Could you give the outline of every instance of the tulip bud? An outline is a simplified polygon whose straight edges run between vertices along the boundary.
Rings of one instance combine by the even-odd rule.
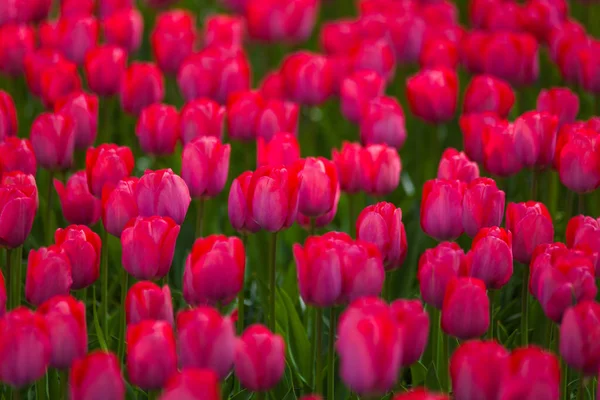
[[[61,114],[41,113],[34,121],[32,125],[30,134],[31,142],[37,160],[43,168],[54,170],[57,169],[62,170],[67,169],[72,165],[75,140],[75,127],[74,120],[66,115]]]
[[[501,118],[506,118],[515,102],[515,95],[509,83],[503,80],[490,75],[478,75],[472,78],[466,89],[463,108],[464,114],[491,112],[495,113]]]
[[[117,12],[103,19],[102,24],[104,38],[107,44],[117,46],[122,48],[129,53],[136,52],[141,45],[144,28],[144,20],[140,12],[135,8],[129,8]]]
[[[120,238],[123,231],[128,222],[139,215],[138,207],[135,196],[135,187],[139,180],[137,177],[127,177],[120,180],[112,190],[108,188],[103,192],[102,199],[102,219],[104,228],[112,235]]]
[[[125,112],[138,116],[143,109],[152,104],[161,102],[165,96],[164,80],[161,72],[156,65],[151,63],[137,62],[133,62],[123,75],[120,85],[120,94],[121,106]]]
[[[0,138],[3,142],[10,137],[17,136],[18,130],[18,124],[17,115],[14,103],[12,98],[10,94],[0,89]]]
[[[265,100],[259,92],[249,91],[243,91],[231,95],[228,100],[227,105],[227,127],[229,137],[238,140],[250,140],[256,137],[256,124],[259,116],[262,112],[265,102]],[[296,133],[295,130],[291,132]]]
[[[591,129],[574,127],[560,134],[556,145],[555,164],[558,171],[561,182],[568,188],[578,193],[585,193],[595,190],[600,184],[600,140],[597,139],[598,133]]]
[[[185,146],[183,151],[181,176],[187,185],[193,198],[213,197],[219,194],[223,189],[227,179],[229,167],[229,160],[231,148],[229,144],[223,145],[218,138],[210,136],[195,138]]]
[[[102,144],[95,148],[92,147],[87,150],[86,157],[86,172],[89,190],[95,197],[100,198],[105,187],[111,191],[120,180],[130,175],[134,167],[134,158],[130,148],[113,144]]]
[[[164,321],[144,321],[127,327],[127,356],[126,361],[128,377],[132,384],[146,390],[156,390],[162,388],[170,377],[177,371],[177,361],[175,337],[171,325]]]
[[[24,24],[7,24],[0,27],[0,72],[12,76],[16,76],[20,74],[24,71],[24,60],[28,53],[32,53],[36,47],[35,32],[33,28]]]
[[[560,326],[559,345],[560,349],[560,353],[567,365],[582,372],[587,376],[595,376],[600,366],[600,351],[595,345],[596,339],[600,334],[600,326],[596,323],[600,317],[600,305],[592,300],[582,302],[567,310]]]
[[[247,171],[232,181],[228,198],[228,217],[233,228],[245,234],[258,232],[261,229],[253,219],[253,213],[248,199],[248,191],[253,175],[253,171]]]
[[[523,165],[527,167],[539,166],[540,167],[547,167],[551,165],[554,155],[557,134],[558,122],[558,118],[554,115],[547,112],[530,111],[525,113],[515,120],[514,124],[515,146],[517,155]]]
[[[27,139],[20,139],[12,136],[10,137],[5,137],[3,141],[0,144],[0,171],[5,172],[21,171],[26,174],[36,175],[37,163],[31,142]],[[2,125],[1,120],[0,125]]]
[[[258,2],[254,1],[246,1],[245,14],[247,21],[249,35],[253,38],[264,41],[302,42],[309,37],[315,25],[318,11],[319,3],[317,0],[293,0],[289,3],[281,2],[278,0],[263,0]]]
[[[235,331],[233,323],[229,317],[222,317],[217,310],[209,307],[201,307],[179,312],[177,316],[178,346],[179,359],[182,368],[206,368],[215,371],[220,379],[224,380],[232,369],[235,351]],[[200,342],[197,338],[203,338]]]
[[[338,172],[339,181],[341,190],[347,193],[352,194],[359,192],[362,189],[360,175],[362,166],[361,165],[360,156],[363,148],[357,143],[351,143],[344,140],[341,150],[333,149],[332,154],[332,160],[336,167]]]
[[[350,53],[351,61],[354,71],[372,71],[378,73],[381,77],[387,81],[391,80],[394,74],[395,68],[395,57],[393,48],[388,40],[382,39],[364,39],[354,46]]]
[[[488,289],[499,289],[507,283],[512,275],[513,271],[512,240],[512,236],[511,232],[498,227],[482,228],[472,241],[471,250],[467,255],[466,260],[466,271],[467,275],[482,280]]]
[[[340,358],[340,374],[345,384],[353,391],[361,395],[372,395],[385,393],[392,388],[397,378],[400,364],[403,359],[401,331],[398,326],[391,308],[381,299],[369,297],[354,301],[342,314],[338,326],[338,338],[336,344],[336,348]]]
[[[79,65],[83,64],[86,52],[95,46],[98,40],[99,32],[99,28],[98,23],[95,17],[90,16],[81,16],[63,17],[58,20],[57,28],[58,34],[58,44],[60,49],[67,59]]]
[[[443,394],[428,392],[424,389],[420,388],[401,394],[397,395],[391,400],[448,400],[450,399],[447,395]]]
[[[59,228],[55,233],[55,243],[66,255],[70,262],[72,275],[72,284],[71,289],[76,290],[85,288],[93,284],[99,278],[100,264],[100,258],[102,243],[99,235],[86,226],[82,225],[72,225],[64,229]]]
[[[367,102],[373,99],[383,96],[385,88],[385,80],[377,73],[373,71],[358,71],[347,77],[341,82],[340,95],[341,111],[345,118],[354,123],[358,123],[361,119],[361,111]],[[389,98],[391,104],[393,98]],[[399,103],[395,102],[396,106]]]
[[[255,128],[256,136],[261,137],[269,142],[275,134],[281,132],[287,132],[297,135],[299,112],[299,106],[294,103],[287,102],[276,100],[271,100],[266,102],[257,117]]]
[[[551,216],[544,204],[532,201],[521,203],[509,203],[506,212],[506,228],[512,232],[513,238],[513,255],[516,260],[525,264],[529,264],[533,252],[538,245],[552,242],[554,235],[554,229]]]
[[[295,162],[292,167],[293,173],[297,174],[298,186],[298,212],[310,217],[317,217],[328,213],[334,206],[334,202],[336,193],[339,189],[337,170],[332,162],[322,157],[317,158],[311,157],[304,159],[300,159]]]
[[[4,173],[0,187],[0,243],[3,247],[14,248],[21,246],[25,241],[31,230],[36,212],[39,204],[37,187],[33,176],[17,171],[8,173]]]
[[[507,350],[501,345],[494,341],[480,341],[476,340],[465,343],[458,347],[450,359],[450,372],[454,397],[457,400],[492,399],[497,397],[502,387],[503,378],[509,365],[509,355]]]
[[[55,105],[55,112],[73,120],[75,140],[75,148],[83,150],[93,145],[96,138],[98,125],[98,97],[88,94],[84,92],[73,92],[66,97],[60,100]]]
[[[554,115],[558,118],[558,125],[559,127],[565,124],[575,122],[579,109],[579,99],[577,95],[569,89],[556,87],[557,88],[544,89],[540,91],[537,100],[537,111],[542,112],[547,112]]]
[[[56,245],[52,245],[48,247],[43,247],[36,250],[32,249],[29,254],[27,268],[25,288],[25,296],[27,301],[37,307],[47,300],[57,295],[68,295],[72,285],[72,267],[66,252],[64,249]]]
[[[487,112],[483,113],[477,113],[460,116],[459,123],[463,137],[463,145],[465,152],[471,160],[479,163],[483,163],[485,157],[484,150],[484,133],[488,128],[499,126],[507,126],[508,122],[502,119],[492,112]]]
[[[127,54],[121,47],[110,45],[103,45],[89,50],[86,54],[84,64],[84,68],[86,79],[91,90],[101,96],[111,96],[116,95],[119,91],[121,79],[126,70],[127,64]]]
[[[466,186],[463,182],[457,181],[435,179],[427,181],[424,185],[421,204],[421,227],[426,234],[440,241],[454,239],[460,236],[463,232],[462,222],[463,202],[463,197]]]
[[[77,66],[69,61],[65,60],[60,60],[53,64],[45,66],[41,71],[40,76],[40,92],[44,106],[49,109],[53,109],[57,101],[75,91],[81,90],[81,80],[78,73]]]
[[[218,46],[222,46],[226,48],[242,48],[245,34],[245,21],[243,17],[239,16],[233,16],[225,14],[207,16],[204,21],[204,34],[203,36],[204,46],[207,47],[214,45]]]
[[[174,324],[173,310],[171,292],[168,285],[164,285],[162,289],[153,282],[145,281],[140,281],[133,285],[129,290],[126,297],[125,308],[127,325],[131,325],[148,320],[165,321],[172,325]]]
[[[406,139],[407,135],[404,116],[401,106],[395,98],[385,96],[381,96],[367,101],[363,104],[361,112],[360,129],[361,142],[366,145],[373,144],[384,144],[397,149],[401,149]]]
[[[78,171],[69,178],[65,186],[60,180],[54,179],[53,183],[61,204],[63,215],[69,224],[85,225],[89,226],[93,225],[100,219],[101,213],[101,201],[93,196],[89,191],[85,171]]]
[[[483,133],[483,162],[486,169],[492,173],[501,177],[506,177],[514,175],[522,169],[523,165],[517,149],[517,137],[515,124],[511,123],[503,124],[493,125],[486,128]]]
[[[435,124],[443,123],[449,121],[453,116],[456,110],[456,106],[458,95],[458,77],[454,71],[446,68],[437,68],[422,71],[408,79],[406,92],[411,110],[416,116],[427,122]]]
[[[437,177],[438,179],[457,180],[467,183],[479,178],[479,169],[477,163],[470,161],[464,152],[459,152],[453,148],[448,148],[443,153],[439,164]]]
[[[88,347],[86,319],[85,314],[85,304],[70,296],[55,296],[42,304],[37,310],[45,319],[49,335],[51,351],[50,366],[59,369],[69,369],[75,360],[79,359],[85,356]]]
[[[360,182],[363,190],[367,193],[376,196],[385,196],[393,192],[398,186],[402,167],[400,159],[396,150],[384,145],[370,145],[361,150],[360,157],[361,170],[360,171]]]
[[[156,103],[150,105],[142,110],[137,121],[135,132],[140,144],[142,151],[155,155],[170,155],[175,151],[175,147],[179,138],[179,115],[177,109],[173,106]]]
[[[294,135],[289,133],[281,132],[274,135],[272,139],[267,143],[263,138],[258,138],[257,147],[257,166],[292,166],[300,157],[300,149],[298,141]]]
[[[455,69],[459,61],[459,55],[457,45],[453,42],[447,39],[431,39],[425,41],[421,50],[419,57],[419,64],[421,69],[427,69],[443,67],[444,68]]]
[[[225,305],[230,303],[243,288],[246,259],[244,245],[238,237],[227,237],[223,235],[212,235],[205,238],[198,238],[192,248],[191,254],[186,259],[183,278],[183,291],[186,302],[193,305],[206,304],[214,305],[219,304]]]
[[[554,354],[533,346],[526,348],[522,348],[514,350],[511,355],[509,364],[508,375],[504,380],[500,388],[499,399],[504,400],[518,400],[523,399],[530,400],[541,398],[552,400],[558,400],[560,392],[559,388],[560,384],[560,369],[558,359]]]
[[[184,180],[170,169],[166,169],[157,171],[147,170],[135,186],[135,196],[140,216],[150,217],[153,216],[170,217],[179,225],[183,224],[191,199],[189,190]]]
[[[462,217],[463,227],[467,236],[474,237],[483,228],[497,226],[501,225],[504,213],[505,197],[505,193],[497,188],[495,181],[489,178],[477,178],[467,185],[463,199],[463,212]]]
[[[208,99],[203,98],[189,102],[182,108],[180,118],[180,131],[181,139],[184,145],[196,138],[211,136],[215,137],[221,140],[223,139],[223,121],[225,114],[225,108],[213,101]]]
[[[428,313],[424,310],[420,301],[399,299],[390,304],[391,310],[394,317],[400,327],[402,342],[402,356],[401,367],[407,367],[418,361],[424,352],[427,345],[430,322]]]
[[[193,15],[184,10],[173,10],[158,14],[154,28],[150,36],[150,40],[154,57],[159,67],[166,73],[172,74],[178,71],[185,58],[193,52],[196,39],[195,19]]]
[[[282,63],[281,72],[283,79],[284,86],[288,98],[298,103],[308,105],[319,105],[326,101],[333,93],[333,76],[334,72],[331,64],[328,59],[324,56],[308,52],[298,52],[287,57]]]
[[[212,400],[220,400],[219,378],[213,370],[205,369],[187,368],[173,374],[168,380],[160,397],[160,400],[179,400],[190,396],[195,399]]]
[[[407,255],[408,248],[405,229],[402,220],[402,210],[387,202],[381,202],[367,207],[359,214],[356,224],[356,235],[357,239],[376,244],[383,257],[383,261],[387,271],[401,267]]]
[[[71,370],[69,382],[70,396],[71,400],[85,400],[97,398],[101,398],[109,400],[124,400],[126,391],[125,385],[120,368],[120,363],[116,356],[112,353],[97,350],[88,354],[83,358],[75,361]]]
[[[486,293],[486,288],[484,282],[478,279],[469,277],[451,278],[448,284],[444,298],[441,317],[441,326],[444,332],[449,335],[454,336],[462,340],[472,339],[485,334],[489,327],[490,321],[489,311],[490,305],[489,299]]]
[[[5,315],[0,321],[0,368],[0,380],[16,389],[21,388],[33,383],[44,376],[49,365],[51,354],[51,346],[49,334],[49,328],[41,315],[23,307],[18,307]]]
[[[420,288],[421,296],[426,303],[438,309],[442,308],[447,286],[452,278],[459,276],[463,269],[466,261],[464,252],[456,242],[443,242],[434,248],[426,250],[422,255],[419,260],[417,277],[420,283]]]

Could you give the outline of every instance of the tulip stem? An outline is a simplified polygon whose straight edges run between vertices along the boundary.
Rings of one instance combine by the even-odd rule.
[[[529,331],[528,322],[528,305],[529,295],[528,291],[529,281],[529,270],[527,266],[523,264],[523,273],[521,298],[522,302],[521,325],[521,345],[524,347],[528,345],[528,329]]]
[[[123,268],[121,268],[121,303],[119,308],[120,312],[120,332],[118,346],[118,359],[121,364],[124,359],[124,353],[126,337],[126,318],[125,305],[128,288],[128,275],[127,271]]]
[[[22,256],[23,246],[12,249],[8,249],[7,257],[9,265],[8,266],[8,274],[7,278],[9,279],[10,291],[8,298],[10,299],[10,304],[11,308],[15,308],[21,305],[22,276]]]
[[[441,368],[442,366],[441,376],[441,380],[442,390],[448,393],[450,393],[449,373],[448,369],[449,359],[449,336],[445,333],[440,330],[440,334],[442,341],[441,348],[442,346]]]
[[[197,199],[197,204],[196,225],[196,238],[199,238],[203,236],[203,223],[205,207],[205,200],[202,196],[201,198]]]
[[[356,218],[355,214],[356,198],[357,194],[349,194],[347,195],[348,203],[348,208],[350,225],[349,229],[351,237],[354,238],[356,237]]]
[[[258,400],[265,400],[266,398],[266,393],[264,392],[255,392],[255,399]]]
[[[52,190],[53,186],[54,172],[50,170],[49,173],[48,182],[46,190],[46,206],[44,210],[43,219],[45,229],[45,244],[49,246],[52,242],[54,226],[51,217],[51,212],[53,204],[52,199],[53,201]]]
[[[316,335],[315,339],[316,343],[316,352],[315,375],[315,387],[316,393],[321,394],[322,392],[322,380],[323,358],[322,350],[323,332],[323,313],[322,308],[318,307],[316,310],[315,329]]]
[[[269,270],[270,288],[270,295],[269,299],[270,303],[269,305],[270,321],[269,327],[273,333],[275,332],[276,322],[275,304],[276,296],[276,263],[277,241],[277,232],[271,233],[270,250]]]
[[[531,200],[537,200],[538,191],[539,177],[539,173],[534,167],[531,172],[532,178],[531,176],[532,181],[531,186]]]
[[[585,387],[585,377],[583,373],[581,373],[579,379],[579,384],[577,396],[578,400],[583,400],[585,396],[584,397]]]
[[[328,366],[328,392],[327,399],[335,399],[335,356],[334,347],[335,343],[336,321],[336,315],[335,308],[331,306],[329,316],[329,333]]]
[[[46,375],[38,380],[36,383],[36,390],[37,400],[44,400],[48,398],[47,391],[48,375],[46,372]]]
[[[101,308],[102,324],[102,328],[103,336],[107,342],[109,337],[108,334],[108,252],[108,232],[104,226],[101,233],[102,237],[101,258],[101,266],[100,270],[101,280]]]
[[[578,214],[584,214],[585,212],[585,198],[583,193],[579,193],[578,196]]]
[[[245,292],[244,288],[245,280],[245,275],[244,273],[242,285],[241,289],[238,294],[238,312],[237,327],[238,335],[242,334],[244,329],[245,307]],[[248,235],[243,234],[242,239],[245,250],[246,248],[248,239]]]
[[[490,308],[490,325],[488,335],[490,340],[494,340],[495,334],[495,329],[494,308],[495,304],[496,290],[492,289],[491,288],[488,292]]]

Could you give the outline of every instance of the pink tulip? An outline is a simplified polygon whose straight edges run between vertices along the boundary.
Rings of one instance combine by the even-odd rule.
[[[223,189],[227,180],[229,168],[229,161],[231,148],[229,144],[222,145],[218,138],[208,136],[194,139],[185,146],[182,155],[182,166],[181,175],[188,187],[192,198],[213,197],[219,194]]]
[[[401,149],[405,141],[407,136],[404,113],[399,103],[395,98],[386,96],[379,96],[364,102],[361,109],[360,124],[360,130],[361,142],[366,145],[373,144],[384,144],[397,149]]]
[[[281,132],[274,135],[270,141],[268,142],[261,137],[258,138],[257,145],[257,166],[290,166],[300,158],[300,146],[296,137],[296,136],[290,133]]]
[[[486,293],[486,288],[484,282],[476,278],[464,277],[452,278],[448,284],[444,298],[442,309],[441,324],[442,329],[446,334],[454,336],[462,340],[472,339],[484,335],[489,328],[490,320],[490,315],[489,311],[490,305],[489,299]]]
[[[214,101],[204,98],[189,101],[182,109],[180,116],[180,125],[179,130],[181,137],[181,142],[185,145],[196,138],[208,136],[212,136],[223,140],[223,122],[225,115],[225,108]],[[229,136],[233,136],[231,131]]]
[[[72,225],[64,229],[59,228],[55,233],[55,243],[66,255],[70,263],[73,282],[71,288],[75,290],[86,288],[91,285],[98,279],[100,270],[100,258],[102,243],[99,235],[86,226],[82,225]]]
[[[191,199],[189,190],[184,180],[170,169],[164,169],[155,171],[147,170],[135,186],[135,196],[140,216],[159,216],[172,218],[176,224],[181,225],[184,221]]]
[[[497,188],[495,181],[489,178],[477,178],[467,185],[463,199],[463,209],[462,218],[464,231],[468,236],[473,237],[483,228],[501,225],[504,213],[505,197],[505,193]]]
[[[552,242],[554,235],[554,229],[551,216],[544,204],[532,201],[522,203],[509,203],[506,212],[506,228],[512,232],[513,238],[513,254],[515,259],[522,263],[529,264],[533,252],[538,245]]]
[[[393,315],[400,327],[402,342],[402,359],[401,363],[402,367],[407,367],[418,361],[425,350],[429,334],[429,329],[430,323],[428,314],[423,308],[422,304],[417,300],[407,300],[399,299],[390,304],[391,310]]]
[[[460,273],[464,270],[466,260],[464,252],[456,242],[444,242],[431,249],[427,249],[420,258],[418,266],[418,270],[417,277],[420,283],[420,288],[421,296],[426,303],[438,309],[442,308],[444,298],[448,284],[452,278],[458,277]]]
[[[161,156],[172,154],[175,150],[176,145],[179,138],[179,114],[176,108],[173,106],[157,103],[150,105],[142,110],[136,125],[135,132],[143,152]]]
[[[162,289],[153,282],[145,281],[141,281],[134,284],[128,291],[125,304],[126,320],[127,325],[137,324],[142,321],[149,320],[160,320],[165,321],[172,325],[174,324],[173,311],[171,293],[169,286],[165,285]]]
[[[125,399],[126,388],[120,368],[120,363],[114,354],[98,350],[88,354],[83,358],[74,362],[70,375],[69,381],[70,397],[73,400],[85,400],[99,398],[107,400],[121,400]]]
[[[476,179],[479,178],[479,168],[476,162],[470,161],[464,152],[459,152],[453,148],[448,148],[443,153],[439,164],[437,177],[438,179],[457,180],[467,183],[467,184]]]
[[[253,391],[265,391],[274,387],[282,377],[285,369],[285,343],[282,337],[276,334],[271,333],[267,328],[261,325],[252,325],[246,329],[236,343],[234,362],[235,374],[243,386]]]
[[[463,231],[462,223],[463,201],[463,197],[466,185],[459,181],[455,181],[435,179],[428,181],[424,184],[421,206],[421,227],[425,233],[440,241],[445,240],[454,239],[461,235]]]
[[[31,250],[28,258],[25,288],[25,296],[27,301],[32,304],[38,306],[47,300],[57,295],[68,295],[72,285],[72,266],[65,250],[56,245],[52,245],[46,248],[42,247],[37,250]]]
[[[471,250],[467,255],[466,262],[466,269],[467,275],[482,280],[488,289],[499,289],[509,281],[513,272],[512,237],[511,232],[498,227],[482,228],[472,241]]]
[[[70,176],[65,186],[59,179],[54,179],[53,184],[59,198],[64,217],[70,224],[93,225],[100,219],[101,213],[101,201],[93,196],[89,191],[86,175],[85,171],[79,171]]]

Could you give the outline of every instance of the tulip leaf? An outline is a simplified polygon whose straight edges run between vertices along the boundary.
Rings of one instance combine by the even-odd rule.
[[[300,376],[306,383],[311,372],[310,358],[311,352],[311,348],[306,330],[290,298],[283,290],[278,290],[278,296],[284,303],[289,324],[289,344],[295,361],[299,367]]]
[[[437,370],[437,369],[434,363],[432,362],[427,369],[427,374],[425,380],[425,384],[428,389],[433,390],[439,390],[441,389],[441,385]]]
[[[426,367],[420,362],[418,362],[413,364],[410,368],[412,380],[412,386],[420,386],[424,384],[427,376],[428,371]]]
[[[241,391],[235,394],[228,399],[233,400],[249,400],[252,396],[252,392],[249,391],[245,389],[242,389]]]

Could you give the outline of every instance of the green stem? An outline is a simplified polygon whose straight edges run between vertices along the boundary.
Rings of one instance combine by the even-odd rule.
[[[441,364],[442,370],[440,373],[442,388],[443,391],[450,393],[449,370],[448,366],[449,358],[449,337],[446,333],[440,332],[441,337],[442,341],[442,353]]]
[[[430,318],[431,324],[431,336],[429,341],[431,348],[431,357],[433,362],[439,370],[438,351],[438,337],[440,333],[440,323],[439,325],[440,317],[440,312],[441,311],[434,307],[431,310]]]
[[[546,318],[546,329],[547,331],[544,346],[545,348],[552,349],[553,338],[554,324],[550,319]]]
[[[69,397],[68,389],[69,387],[69,371],[70,370],[66,369],[65,370],[61,370],[59,371],[60,383],[60,399],[68,399]]]
[[[321,394],[322,392],[322,381],[323,359],[322,345],[323,337],[323,310],[319,306],[316,310],[316,318],[315,322],[316,328],[316,352],[315,375],[315,387],[316,393]]]
[[[495,334],[495,329],[494,308],[495,304],[496,290],[492,289],[489,289],[488,291],[490,310],[490,325],[488,333],[488,336],[490,340],[494,340]]]
[[[14,400],[21,400],[22,398],[22,396],[19,388],[11,388],[11,399]]]
[[[270,289],[269,306],[270,321],[269,328],[275,333],[276,321],[275,303],[276,297],[276,263],[277,241],[277,232],[271,233],[270,249],[269,272]]]
[[[391,271],[386,271],[385,276],[384,285],[384,289],[383,293],[382,298],[387,301],[391,301],[391,281],[392,275]]]
[[[522,303],[521,324],[521,345],[524,347],[528,345],[528,329],[529,331],[528,322],[529,317],[528,312],[528,306],[529,294],[528,290],[529,282],[529,270],[527,266],[523,264],[523,273],[522,286],[521,299]]]
[[[265,400],[266,398],[266,393],[264,392],[255,392],[255,399],[258,400]]]
[[[583,373],[581,373],[579,379],[579,385],[577,395],[578,400],[583,400],[585,396],[584,394],[585,392],[585,377]]]
[[[104,227],[101,232],[102,236],[101,259],[101,266],[100,270],[101,280],[101,310],[100,312],[102,320],[102,325],[101,323],[104,338],[107,342],[109,341],[108,330],[108,252],[108,233]]]
[[[349,194],[347,195],[348,205],[348,209],[350,225],[349,230],[351,237],[356,237],[356,224],[357,216],[355,215],[356,199],[357,194]]]
[[[22,280],[22,256],[23,246],[12,249],[8,249],[7,257],[9,264],[8,270],[10,289],[9,297],[10,301],[10,307],[13,308],[20,306],[21,302]]]
[[[335,399],[335,340],[336,324],[337,324],[335,308],[331,306],[329,316],[329,327],[328,370],[328,392],[327,399]]]
[[[532,181],[531,188],[531,200],[537,200],[538,188],[539,181],[540,175],[539,177],[539,173],[534,167],[531,172],[532,178],[531,176]]]
[[[53,370],[48,372],[46,375],[46,380],[49,381],[48,384],[50,396],[51,399],[61,399],[60,395],[61,391],[60,370]],[[53,378],[50,380],[48,379],[51,373]]]
[[[121,268],[121,303],[119,308],[120,318],[120,332],[118,346],[118,360],[122,363],[124,359],[123,357],[124,355],[126,336],[126,316],[125,307],[126,297],[128,289],[128,278],[129,276],[127,272],[124,268]]]
[[[442,338],[445,334],[441,328],[441,311],[438,311],[436,317],[435,323],[437,326],[437,334],[435,339],[436,353],[436,367],[439,374],[442,369],[442,354],[443,350],[441,341],[442,342],[443,338]],[[442,388],[444,387],[442,384]]]
[[[53,219],[52,221],[51,215],[53,204],[53,197],[52,193],[53,185],[54,172],[50,169],[49,174],[48,182],[46,190],[46,206],[44,210],[43,219],[44,225],[46,229],[45,234],[45,244],[49,245],[53,242],[54,228]]]
[[[200,197],[197,201],[197,205],[196,224],[196,238],[199,238],[203,236],[203,228],[205,205],[205,199]]]
[[[568,369],[566,363],[564,359],[560,354],[559,350],[560,346],[559,341],[560,343],[560,328],[558,324],[553,324],[554,328],[555,338],[556,338],[555,343],[555,351],[557,355],[559,355],[560,362],[561,384],[561,388],[560,392],[561,399],[565,400],[569,398],[567,390],[568,390]]]
[[[44,400],[48,399],[47,388],[47,375],[48,377],[47,373],[45,376],[39,379],[36,383],[36,396],[37,400]]]
[[[578,196],[578,214],[584,214],[585,212],[585,198],[583,193],[579,193]]]

